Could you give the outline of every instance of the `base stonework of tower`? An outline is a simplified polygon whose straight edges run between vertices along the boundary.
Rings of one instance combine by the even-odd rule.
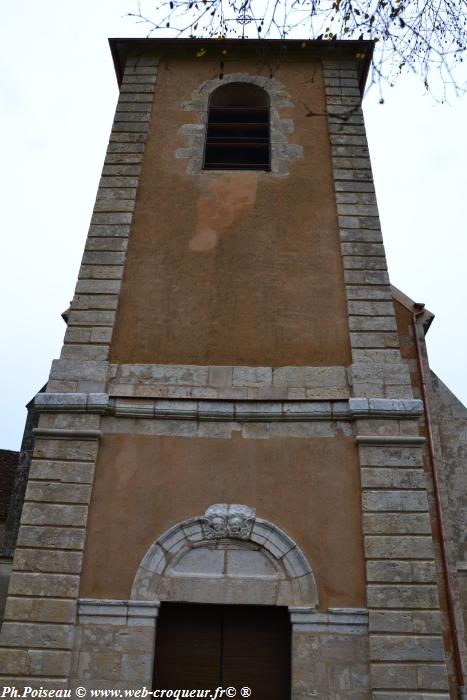
[[[466,411],[429,370],[423,336],[433,316],[390,286],[361,108],[361,97],[371,55],[370,42],[221,41],[111,40],[120,95],[60,359],[54,359],[46,391],[35,397],[40,416],[0,637],[0,678],[5,687],[133,689],[157,687],[157,619],[179,605],[220,606],[262,606],[289,610],[291,651],[289,699],[298,700],[454,700],[464,696],[466,568],[462,544],[462,510],[465,506]],[[268,167],[206,167],[206,126],[214,109],[212,95],[225,85],[253,85],[268,97],[270,161]]]

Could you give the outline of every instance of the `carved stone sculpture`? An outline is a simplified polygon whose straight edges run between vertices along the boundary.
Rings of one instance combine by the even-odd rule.
[[[248,539],[252,529],[255,517],[255,510],[243,505],[237,504],[214,504],[207,509],[204,516],[200,520],[206,539],[218,539],[227,538]]]

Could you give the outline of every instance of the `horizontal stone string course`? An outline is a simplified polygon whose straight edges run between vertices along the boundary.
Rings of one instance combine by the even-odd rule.
[[[425,482],[422,446],[415,444],[382,444],[380,435],[373,440],[359,443],[361,474],[364,546],[367,574],[367,600],[369,611],[370,664],[373,699],[392,698],[449,698],[438,590],[429,510]],[[354,408],[363,410],[363,403],[360,399]],[[365,422],[357,419],[357,426]]]
[[[56,420],[60,427],[38,428],[35,434],[39,436],[77,436],[93,438],[99,436],[99,431],[94,430],[72,429],[66,422],[66,413],[112,415],[126,417],[172,418],[206,420],[300,420],[321,420],[368,417],[375,420],[379,418],[393,418],[408,421],[412,430],[414,421],[423,411],[423,403],[419,400],[394,400],[357,398],[346,401],[228,401],[156,399],[152,400],[132,398],[113,398],[103,393],[42,393],[37,395],[35,405],[43,413],[64,414]],[[394,441],[403,443],[424,442],[422,437],[397,434],[403,427],[397,420],[386,424],[396,435],[391,436],[385,435],[373,439],[383,442]],[[370,440],[370,437],[361,437],[360,440]]]
[[[63,359],[77,359],[87,361],[107,361],[118,301],[132,217],[135,206],[145,142],[150,119],[154,87],[157,76],[157,59],[153,59],[150,65],[127,65],[123,78],[120,96],[110,137],[110,141],[97,194],[93,215],[74,297],[68,317],[68,326],[61,355]],[[72,390],[76,381],[68,382],[52,378],[51,389]]]

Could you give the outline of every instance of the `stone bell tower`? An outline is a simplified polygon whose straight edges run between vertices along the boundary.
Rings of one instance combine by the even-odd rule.
[[[54,360],[47,388],[35,401],[41,413],[0,639],[3,685],[72,689],[206,689],[251,687],[255,700],[322,698],[336,700],[446,700],[458,697],[458,684],[437,522],[421,390],[423,365],[413,364],[429,314],[420,310],[412,330],[413,303],[390,287],[360,103],[372,50],[370,42],[143,40],[111,40],[120,95],[60,360]]]

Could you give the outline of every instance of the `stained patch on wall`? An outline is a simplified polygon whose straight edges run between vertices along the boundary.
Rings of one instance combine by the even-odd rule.
[[[234,222],[253,207],[256,199],[257,185],[257,174],[253,172],[249,173],[241,173],[220,174],[214,179],[210,180],[205,192],[201,193],[197,202],[197,218],[195,234],[189,242],[189,249],[194,252],[206,252],[215,249],[221,236],[227,233]]]

